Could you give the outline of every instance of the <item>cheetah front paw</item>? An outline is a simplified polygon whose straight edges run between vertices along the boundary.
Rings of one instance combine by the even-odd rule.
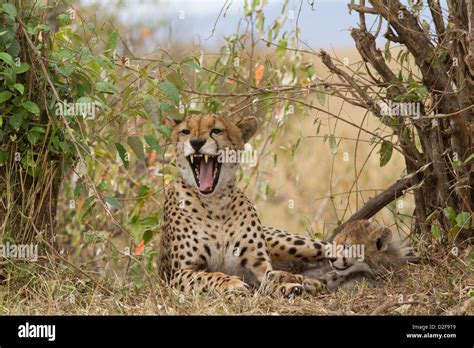
[[[286,298],[291,299],[295,297],[300,296],[302,295],[304,291],[304,287],[300,284],[294,283],[282,283],[278,288],[275,294],[276,296],[277,297],[282,298]]]
[[[325,291],[326,289],[326,284],[322,281],[317,279],[311,278],[305,278],[302,284],[305,292],[313,296],[315,296]]]

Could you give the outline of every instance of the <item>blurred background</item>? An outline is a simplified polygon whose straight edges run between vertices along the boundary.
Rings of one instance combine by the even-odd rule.
[[[188,1],[99,1],[88,0],[64,3],[56,8],[57,41],[91,55],[86,62],[79,60],[75,69],[93,73],[98,82],[90,96],[98,105],[99,118],[81,121],[78,130],[90,150],[84,161],[66,169],[58,204],[58,243],[65,252],[83,265],[91,265],[99,271],[120,270],[137,278],[142,283],[141,263],[129,262],[128,255],[135,253],[150,267],[154,265],[162,223],[163,188],[177,178],[166,117],[182,118],[192,114],[212,112],[228,115],[235,120],[252,114],[260,120],[260,130],[250,143],[257,154],[257,166],[242,165],[238,184],[255,204],[262,223],[297,233],[324,238],[375,195],[404,175],[404,160],[395,149],[381,167],[380,138],[396,143],[396,137],[376,118],[362,109],[347,104],[324,89],[324,82],[337,82],[327,71],[315,53],[324,48],[342,66],[353,72],[362,70],[361,60],[354,47],[348,29],[356,25],[357,15],[349,14],[345,1],[230,1],[222,0]],[[410,233],[414,206],[411,193],[389,204],[375,216],[375,220],[404,236]],[[97,199],[97,192],[104,196],[109,213]],[[98,57],[113,59],[113,66],[97,61]],[[59,54],[67,51],[59,46]]]

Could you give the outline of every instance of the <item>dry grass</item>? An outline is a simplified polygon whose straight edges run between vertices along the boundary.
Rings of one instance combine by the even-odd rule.
[[[3,314],[10,315],[18,314],[33,315],[41,314],[76,315],[142,315],[146,314],[163,315],[359,315],[381,314],[386,315],[417,315],[474,314],[474,303],[468,293],[473,292],[474,284],[466,269],[467,255],[453,256],[446,250],[441,248],[434,254],[425,250],[422,264],[410,265],[395,273],[388,275],[378,287],[373,287],[364,282],[349,290],[342,290],[312,298],[308,296],[292,300],[274,299],[260,295],[247,298],[223,298],[198,295],[184,295],[160,283],[153,271],[145,283],[140,285],[129,277],[124,280],[101,277],[90,271],[86,272],[96,280],[89,279],[81,273],[62,262],[47,259],[37,263],[9,265],[4,269],[4,280],[0,300],[0,308]]]

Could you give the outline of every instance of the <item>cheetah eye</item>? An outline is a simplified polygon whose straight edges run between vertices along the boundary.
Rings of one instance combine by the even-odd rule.
[[[180,134],[187,135],[191,134],[190,133],[190,130],[188,129],[184,129],[180,131]]]
[[[215,128],[211,130],[211,134],[218,134],[222,133],[222,130],[220,129]]]

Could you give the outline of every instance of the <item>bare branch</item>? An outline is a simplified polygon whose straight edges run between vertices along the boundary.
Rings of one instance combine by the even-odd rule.
[[[395,199],[399,197],[404,195],[405,191],[410,187],[412,182],[411,178],[399,180],[377,195],[369,200],[364,206],[355,213],[345,222],[336,228],[331,235],[328,240],[332,240],[336,234],[340,232],[347,223],[357,220],[363,219],[367,219],[373,216],[384,207]]]
[[[373,216],[388,204],[399,197],[403,196],[407,190],[414,188],[422,183],[424,171],[431,165],[427,164],[419,169],[415,172],[399,180],[371,199],[360,209],[355,213],[345,222],[335,229],[329,239],[331,241],[337,233],[339,233],[346,224],[353,221],[363,219],[368,219]]]
[[[439,0],[428,0],[428,3],[435,27],[438,38],[439,43],[443,42],[445,34],[445,26],[442,14],[441,6],[440,5]]]
[[[376,15],[380,14],[373,8],[371,8],[355,4],[349,4],[347,5],[350,11],[353,10],[354,10],[360,13],[370,14],[374,14]]]
[[[373,99],[348,73],[335,66],[330,57],[324,50],[320,50],[320,56],[322,61],[329,70],[345,80],[353,89],[352,95],[359,96],[366,109],[372,112],[394,130],[396,134],[401,134],[404,128],[394,122],[390,122],[390,118],[382,116],[380,108]],[[417,168],[421,162],[421,156],[412,140],[405,137],[399,137],[402,148],[405,155],[413,164]]]

